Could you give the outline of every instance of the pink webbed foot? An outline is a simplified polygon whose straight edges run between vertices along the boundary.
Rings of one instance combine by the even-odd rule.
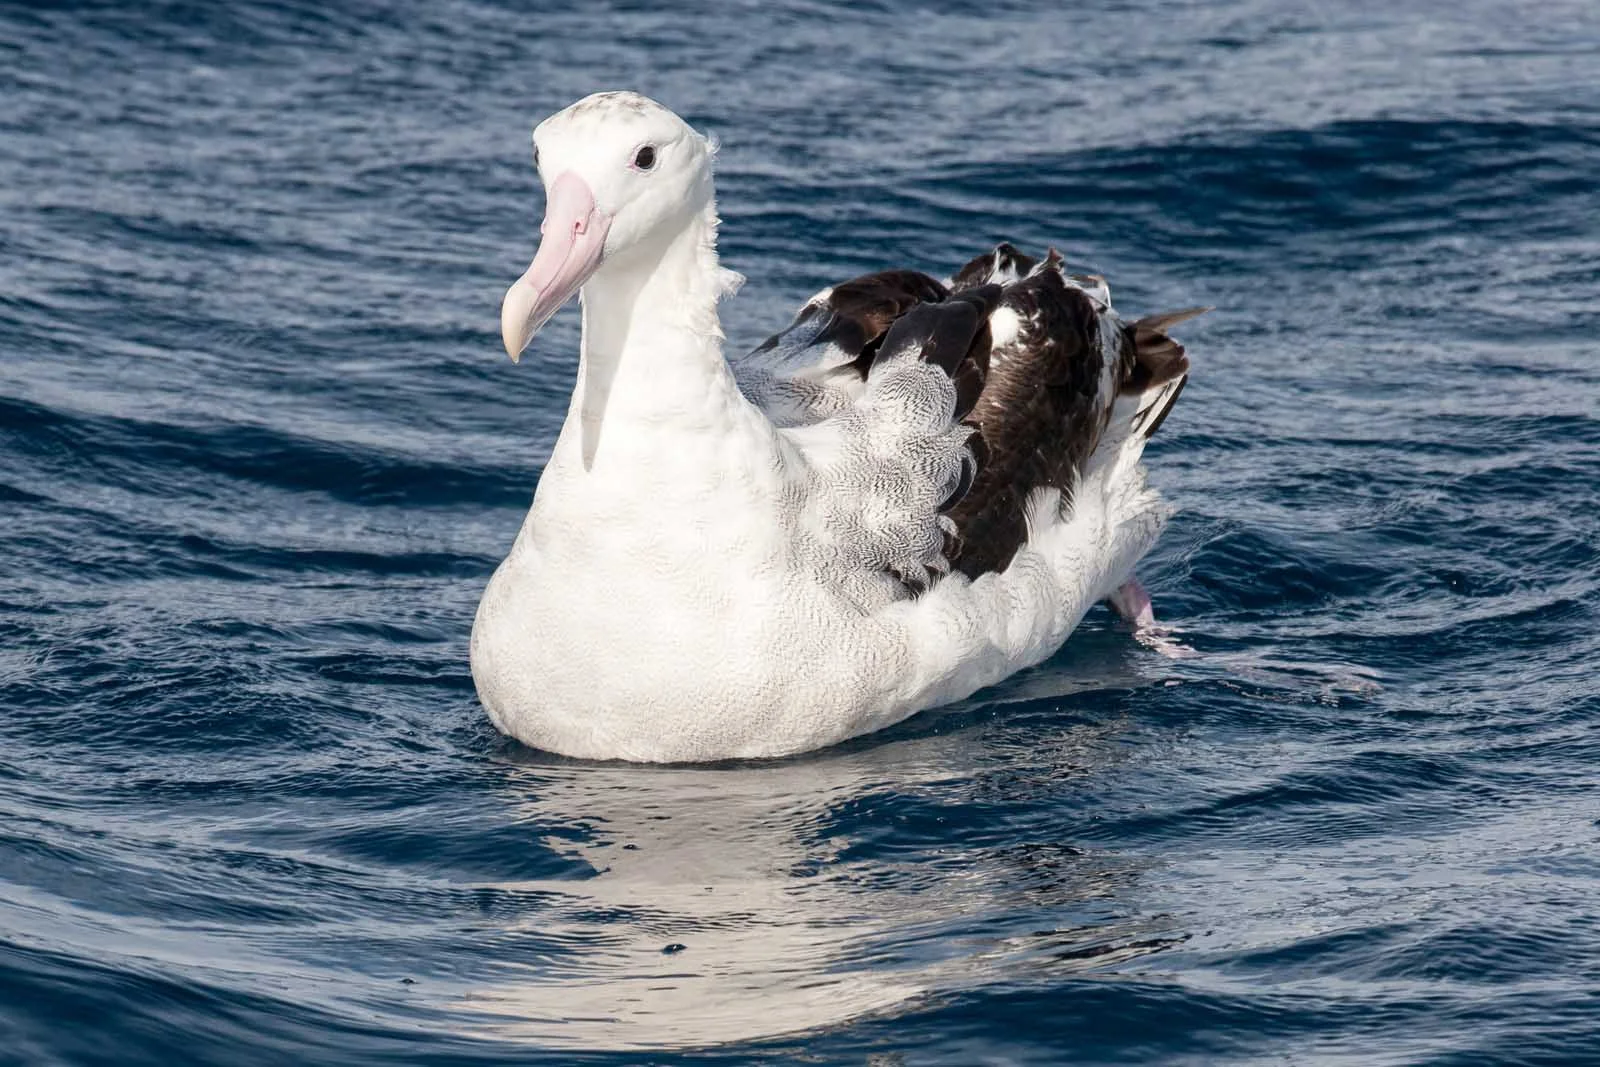
[[[1172,635],[1171,629],[1156,623],[1151,598],[1137,578],[1131,578],[1107,597],[1107,602],[1118,615],[1135,627],[1134,637],[1141,644],[1169,658],[1187,658],[1196,654],[1194,650],[1180,643]]]
[[[1107,598],[1109,604],[1117,614],[1130,623],[1138,630],[1153,626],[1155,622],[1152,603],[1148,593],[1136,578],[1130,578]]]

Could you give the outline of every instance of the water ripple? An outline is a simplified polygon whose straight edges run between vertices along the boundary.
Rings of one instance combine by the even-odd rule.
[[[0,529],[0,1060],[30,1063],[752,1062],[1569,1063],[1600,1055],[1595,663],[1600,657],[1600,375],[1593,358],[1600,259],[1595,5],[1553,0],[1534,18],[1501,0],[1311,8],[1254,0],[1174,7],[1133,0],[1045,16],[1032,4],[916,12],[897,0],[531,10],[490,0],[416,7],[253,0],[244,4],[0,4]],[[481,585],[511,540],[562,418],[575,367],[576,317],[558,316],[519,368],[497,357],[496,302],[532,252],[540,206],[526,140],[533,119],[593,89],[636,85],[718,134],[723,252],[752,282],[725,310],[735,344],[765,337],[808,294],[853,272],[910,263],[947,271],[995,239],[1062,248],[1075,267],[1105,272],[1128,311],[1215,303],[1185,334],[1197,373],[1149,452],[1154,479],[1181,510],[1143,570],[1177,657],[1140,646],[1099,611],[1048,664],[962,703],[804,759],[692,768],[581,764],[529,751],[494,733],[473,696],[465,640]]]

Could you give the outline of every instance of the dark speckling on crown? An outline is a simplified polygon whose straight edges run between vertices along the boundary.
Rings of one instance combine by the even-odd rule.
[[[666,110],[659,103],[632,91],[613,90],[595,93],[571,105],[567,110],[569,115],[576,116],[608,111],[629,113],[639,115]]]

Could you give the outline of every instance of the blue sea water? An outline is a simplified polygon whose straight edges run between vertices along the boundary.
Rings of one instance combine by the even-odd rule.
[[[1095,0],[1079,5],[848,3],[538,5],[457,0],[428,3],[0,4],[0,1064],[740,1063],[907,1064],[1600,1064],[1600,311],[1600,7],[1587,0],[1309,3]],[[1099,610],[1049,663],[969,701],[829,751],[772,763],[660,768],[574,763],[496,735],[473,696],[465,643],[479,592],[514,535],[559,425],[575,364],[576,316],[564,313],[516,368],[499,351],[497,300],[532,255],[541,205],[527,142],[533,121],[594,89],[644,90],[719,137],[724,260],[751,280],[725,312],[732,343],[754,344],[815,289],[865,270],[912,264],[941,273],[1003,237],[1106,274],[1126,312],[1217,304],[1184,330],[1195,376],[1148,453],[1154,480],[1181,510],[1141,573],[1192,656],[1174,660],[1138,645]]]

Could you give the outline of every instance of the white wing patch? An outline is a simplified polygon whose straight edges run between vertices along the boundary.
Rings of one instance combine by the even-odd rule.
[[[781,432],[797,453],[806,486],[801,498],[801,526],[809,536],[808,548],[830,564],[817,569],[837,584],[839,592],[865,609],[925,588],[950,569],[944,549],[949,523],[938,510],[962,481],[963,465],[972,461],[967,441],[973,430],[955,420],[956,390],[949,376],[938,367],[921,360],[914,345],[877,358],[859,400],[847,410],[825,421]]]

